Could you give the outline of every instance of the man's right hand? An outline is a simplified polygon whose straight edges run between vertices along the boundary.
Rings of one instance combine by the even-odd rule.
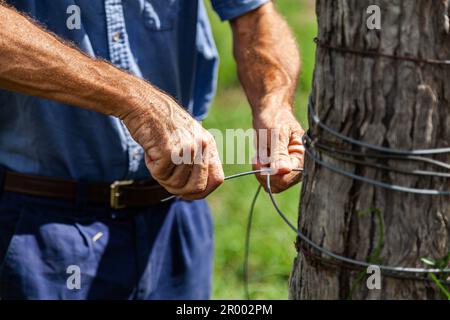
[[[189,200],[204,198],[224,181],[224,176],[214,140],[209,133],[171,98],[143,80],[122,71],[107,62],[92,59],[36,25],[33,21],[18,13],[14,9],[3,6],[0,0],[0,88],[57,101],[63,103],[78,106],[122,119],[134,138],[146,151],[146,164],[154,178],[170,192]],[[185,149],[189,151],[196,162],[176,164],[172,160],[172,155],[181,155]]]
[[[145,158],[147,167],[154,178],[169,192],[186,200],[194,200],[204,198],[224,182],[224,175],[221,163],[213,136],[206,130],[171,98],[162,92],[153,92],[149,98],[150,106],[138,107],[125,116],[123,120],[133,137],[145,149]]]

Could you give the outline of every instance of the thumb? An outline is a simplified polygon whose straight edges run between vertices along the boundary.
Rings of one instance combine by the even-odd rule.
[[[271,169],[273,174],[286,174],[291,172],[292,168],[291,159],[289,153],[289,143],[290,139],[289,130],[281,129],[273,130],[271,140],[272,144],[271,149]]]

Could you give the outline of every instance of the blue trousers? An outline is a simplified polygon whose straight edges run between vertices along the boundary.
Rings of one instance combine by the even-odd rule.
[[[208,299],[210,295],[213,248],[213,236],[210,212],[205,201],[188,202],[179,200],[146,208],[114,210],[101,206],[75,204],[65,201],[40,198],[5,192],[0,197],[0,298],[6,299]]]

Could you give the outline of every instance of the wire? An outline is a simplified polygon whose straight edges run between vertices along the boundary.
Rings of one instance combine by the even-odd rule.
[[[308,142],[316,148],[320,150],[325,152],[330,155],[337,153],[350,156],[359,157],[391,160],[406,161],[424,162],[426,164],[436,166],[445,169],[450,170],[450,165],[440,161],[421,156],[410,156],[390,155],[384,154],[366,153],[350,150],[345,150],[338,148],[327,146],[319,142],[312,142],[312,139],[308,133],[305,138]],[[442,173],[431,172],[435,175],[440,176],[438,175]]]
[[[324,130],[343,141],[366,148],[378,151],[384,153],[392,154],[413,156],[422,155],[428,155],[445,154],[450,153],[450,148],[423,149],[411,150],[404,150],[384,147],[375,145],[362,141],[360,141],[344,135],[333,129],[329,127],[323,123],[315,112],[313,106],[312,98],[310,95],[308,107],[309,112],[315,124]]]
[[[330,251],[329,250],[318,245],[306,236],[301,232],[289,221],[285,215],[281,210],[278,205],[271,190],[270,181],[270,176],[267,176],[266,180],[266,184],[269,196],[272,203],[274,207],[277,212],[285,222],[300,238],[302,240],[308,244],[308,245],[322,253],[334,259],[342,262],[351,264],[365,268],[375,265],[379,267],[382,271],[392,272],[399,273],[397,272],[412,273],[450,273],[450,268],[440,269],[412,268],[412,267],[395,267],[384,265],[378,265],[365,262],[353,259],[339,255]]]
[[[334,50],[343,53],[349,53],[364,56],[364,57],[371,56],[386,58],[397,60],[401,60],[406,61],[422,64],[438,65],[449,66],[450,64],[450,60],[442,60],[422,58],[412,56],[396,55],[384,53],[385,52],[376,51],[358,50],[340,46],[335,46],[327,44],[316,37],[314,41],[317,45],[322,47],[328,49]]]
[[[414,188],[392,184],[364,177],[337,167],[325,161],[316,154],[311,151],[314,148],[324,151],[334,158],[350,163],[374,167],[387,171],[420,176],[428,176],[442,178],[449,178],[450,174],[446,173],[418,170],[404,170],[372,163],[368,162],[362,162],[352,159],[340,157],[332,154],[332,152],[337,152],[348,155],[361,157],[377,157],[392,160],[408,160],[421,161],[447,169],[450,169],[450,165],[436,160],[423,157],[423,155],[433,155],[450,153],[450,148],[425,149],[411,150],[403,150],[383,147],[375,145],[346,136],[324,124],[314,111],[312,98],[310,95],[308,108],[313,121],[321,128],[339,140],[365,148],[377,151],[378,154],[347,151],[328,147],[323,144],[316,142],[310,137],[310,133],[305,134],[302,138],[306,154],[312,158],[317,163],[326,168],[344,176],[379,187],[391,190],[409,193],[426,195],[441,196],[450,196],[450,191],[443,191],[431,189],[424,189]]]
[[[231,175],[224,178],[224,181],[226,181],[242,177],[246,176],[260,173],[264,173],[270,175],[272,171],[271,170],[270,168],[265,168],[261,169],[243,172]],[[171,196],[170,196],[161,200],[161,202],[166,202],[173,199],[177,198],[180,196],[173,195]],[[293,169],[293,171],[304,171],[301,169]]]
[[[450,153],[450,148],[407,150],[395,149],[378,146],[348,137],[325,125],[314,112],[311,96],[308,108],[314,122],[321,128],[337,138],[343,141],[365,148],[380,152],[380,154],[374,154],[334,149],[313,141],[309,134],[305,134],[302,138],[306,154],[313,160],[320,165],[341,175],[379,187],[391,190],[416,194],[448,196],[450,192],[430,189],[420,189],[391,184],[367,178],[339,168],[324,161],[311,150],[312,146],[317,146],[321,149],[330,152],[336,151],[342,154],[363,157],[381,158],[395,160],[407,160],[420,161],[448,169],[450,168],[448,164],[422,156]],[[367,268],[375,264],[346,257],[335,253],[317,244],[305,235],[292,224],[278,206],[271,189],[270,180],[271,171],[268,167],[262,169],[238,173],[225,177],[225,181],[258,173],[266,173],[266,187],[271,201],[276,211],[284,221],[298,236],[302,240],[312,248],[337,261],[362,268]],[[261,189],[259,185],[251,205],[247,223],[244,258],[243,272],[244,288],[247,299],[250,299],[249,286],[249,261],[250,237],[255,205]],[[383,272],[399,278],[401,273],[418,274],[435,274],[450,273],[450,268],[436,269],[381,265],[377,265]],[[407,174],[447,177],[450,175],[444,173],[418,170],[401,170],[372,163],[366,163],[340,156],[340,160],[360,165],[373,166],[380,169]],[[172,196],[161,201],[167,201],[177,197]],[[303,169],[293,169],[293,171],[303,172]],[[427,280],[422,277],[415,280]],[[448,280],[441,283],[450,283]]]
[[[246,231],[244,250],[243,276],[245,296],[247,300],[251,300],[249,289],[249,260],[250,246],[250,242],[252,223],[254,216],[254,211],[255,205],[259,195],[262,188],[261,183],[258,187],[251,204],[248,216]]]
[[[407,150],[383,147],[375,145],[349,137],[325,125],[314,111],[311,95],[309,99],[308,110],[314,123],[339,140],[364,148],[379,152],[382,154],[374,154],[331,148],[320,143],[314,142],[306,133],[303,139],[306,154],[317,163],[326,168],[344,176],[380,187],[391,190],[416,194],[431,195],[450,195],[450,191],[443,191],[413,188],[386,183],[361,176],[334,166],[324,161],[311,151],[313,145],[335,159],[359,165],[374,167],[379,169],[403,174],[449,178],[450,174],[438,172],[419,170],[405,170],[382,165],[375,163],[365,162],[345,157],[333,155],[333,152],[358,157],[408,161],[420,161],[450,170],[450,165],[440,161],[424,157],[441,154],[450,154],[450,148],[442,148]],[[349,258],[335,253],[315,243],[293,225],[279,207],[272,192],[270,182],[270,169],[263,169],[244,172],[225,177],[225,181],[258,173],[266,173],[266,187],[271,201],[276,211],[288,226],[302,240],[312,248],[329,257],[343,263],[366,269],[374,264]],[[450,65],[450,60],[420,59],[422,58],[386,54],[382,52],[367,51],[329,45],[316,38],[315,42],[318,46],[344,53],[349,53],[366,56],[375,56],[419,63],[424,63],[438,65]],[[246,298],[250,301],[249,284],[249,256],[251,231],[255,205],[262,188],[260,184],[251,203],[247,222],[244,253],[243,275],[244,287]],[[399,277],[401,273],[429,274],[450,273],[450,268],[440,269],[434,269],[381,265],[376,265],[384,272]],[[178,196],[172,196],[160,201],[163,202],[168,201]],[[303,169],[294,169],[293,171],[303,172]],[[424,277],[415,279],[427,281]],[[450,283],[447,279],[440,283]]]
[[[418,170],[406,170],[404,169],[391,167],[376,163],[365,161],[352,159],[344,156],[340,156],[330,152],[325,151],[322,149],[321,151],[325,153],[332,158],[346,162],[352,163],[358,165],[376,168],[381,170],[388,171],[407,175],[422,176],[435,177],[446,178],[450,178],[450,173],[446,173],[430,171]],[[320,149],[317,147],[316,145],[317,149]]]
[[[368,183],[372,185],[390,190],[423,195],[444,196],[450,196],[450,191],[442,191],[431,189],[421,189],[408,187],[392,184],[387,183],[361,176],[345,170],[341,169],[326,162],[322,160],[312,152],[309,147],[305,144],[305,151],[307,155],[311,157],[314,161],[324,167],[337,173],[362,182]]]
[[[262,169],[249,171],[235,174],[228,176],[224,178],[225,181],[230,180],[241,177],[245,176],[250,175],[261,173],[264,173],[270,176],[271,172],[270,168],[264,168]]]
[[[259,173],[266,173],[266,187],[271,201],[276,211],[290,229],[294,231],[301,240],[314,249],[335,260],[362,268],[367,268],[374,265],[378,266],[385,273],[391,274],[395,277],[402,277],[399,273],[407,273],[426,274],[431,273],[435,274],[446,273],[450,273],[450,268],[440,269],[434,269],[379,265],[349,258],[335,253],[317,244],[305,235],[293,225],[279,207],[277,202],[271,189],[270,178],[270,169],[266,168],[265,169],[255,170],[238,173],[226,177],[225,180],[230,180]],[[243,278],[245,295],[248,301],[251,299],[249,288],[249,263],[250,243],[252,224],[254,217],[254,211],[256,203],[262,188],[260,184],[252,200],[247,221],[245,242],[244,249]],[[374,180],[352,174],[328,164],[315,157],[305,145],[305,151],[312,159],[325,167],[337,172],[355,179],[360,180],[384,187],[391,188],[398,191],[405,191],[405,189],[411,189],[412,192],[422,191],[427,192],[431,190],[415,189],[392,185],[385,184]],[[427,281],[429,280],[425,278],[414,278],[405,276],[405,278]],[[291,171],[302,172],[304,169],[296,168]],[[176,196],[173,196],[164,201],[176,198]],[[450,283],[450,281],[447,280],[440,283]],[[428,194],[435,194],[433,193],[425,193]]]
[[[314,111],[312,98],[310,95],[308,109],[311,116],[315,124],[336,138],[342,141],[365,148],[377,151],[382,153],[382,157],[389,159],[402,160],[412,160],[408,157],[415,157],[414,160],[421,161],[427,159],[432,164],[440,166],[447,166],[447,164],[420,157],[424,155],[432,155],[450,153],[450,148],[425,149],[415,150],[405,150],[382,147],[348,137],[333,129],[324,124]],[[324,161],[311,151],[312,147],[317,145],[307,133],[302,138],[306,154],[313,160],[320,165],[341,175],[387,189],[396,191],[427,195],[437,195],[446,196],[450,195],[450,191],[441,191],[430,189],[423,189],[413,188],[391,184],[364,177],[342,169]],[[291,223],[280,209],[274,198],[270,185],[270,177],[268,176],[266,180],[267,190],[273,205],[277,212],[285,222],[299,237],[303,241],[316,250],[338,261],[366,268],[374,264],[357,260],[342,256],[318,245],[302,233]],[[377,265],[381,270],[391,273],[450,273],[450,268],[440,269],[432,269],[382,265]],[[441,177],[447,175],[439,172],[417,171],[413,171],[401,172],[409,174],[424,174]],[[344,153],[356,156],[379,157],[381,156],[378,154],[357,153],[349,151],[341,151]],[[382,169],[390,171],[395,171],[397,169],[383,166]],[[326,149],[326,146],[320,144],[321,149]],[[328,147],[328,151],[336,150]],[[354,160],[349,162],[355,162]]]

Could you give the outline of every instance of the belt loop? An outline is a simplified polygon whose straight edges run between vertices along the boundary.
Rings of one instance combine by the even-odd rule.
[[[76,185],[76,196],[75,201],[76,207],[79,209],[85,209],[88,203],[88,183],[84,181],[78,181]]]

